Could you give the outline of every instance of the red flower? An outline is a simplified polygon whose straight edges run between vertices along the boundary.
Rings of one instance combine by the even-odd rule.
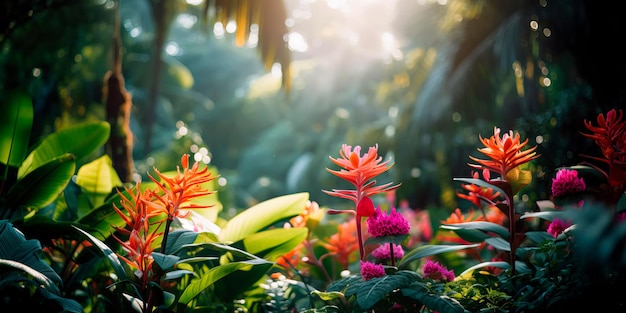
[[[560,234],[566,229],[571,226],[571,222],[569,221],[564,221],[560,219],[556,218],[550,222],[547,232],[556,237]]]
[[[621,194],[623,185],[626,184],[626,120],[622,120],[623,116],[623,111],[613,109],[606,114],[606,117],[601,113],[597,117],[598,126],[593,126],[592,123],[586,120],[584,121],[586,128],[592,132],[592,134],[582,134],[588,138],[593,139],[600,148],[604,158],[586,156],[592,159],[607,163],[609,167],[607,177],[610,186],[616,188],[616,193]]]
[[[500,138],[500,129],[494,126],[494,135],[487,139],[478,136],[485,147],[477,150],[491,159],[486,160],[480,159],[470,156],[470,159],[480,164],[468,164],[472,167],[478,169],[487,169],[500,174],[502,178],[505,178],[507,173],[511,170],[540,156],[535,153],[536,146],[523,151],[522,149],[528,142],[528,138],[521,143],[520,134],[511,132],[503,134]]]
[[[120,204],[124,209],[125,213],[114,204],[113,207],[117,214],[123,219],[127,226],[126,228],[118,227],[113,227],[120,233],[128,236],[128,240],[123,240],[114,234],[113,236],[127,252],[127,256],[119,255],[127,264],[136,269],[136,276],[141,279],[145,283],[150,278],[151,274],[153,260],[152,253],[155,247],[162,238],[163,233],[158,231],[160,222],[153,223],[149,220],[157,214],[149,210],[149,206],[146,205],[147,198],[149,198],[149,192],[142,192],[138,182],[134,189],[125,188],[130,197],[127,197],[124,193],[117,191],[121,198]]]
[[[212,206],[206,205],[201,205],[190,202],[195,198],[209,195],[213,193],[207,189],[202,187],[202,184],[211,181],[213,178],[207,167],[201,170],[199,168],[199,162],[195,162],[190,170],[188,159],[190,155],[184,154],[181,158],[181,164],[184,169],[181,174],[180,167],[177,167],[177,174],[170,178],[159,172],[156,168],[154,169],[160,181],[149,175],[150,179],[155,182],[160,192],[154,191],[151,194],[155,200],[146,202],[153,210],[166,214],[171,221],[175,217],[186,217],[190,214],[180,210],[186,210],[208,208]]]
[[[482,208],[482,202],[486,201],[490,203],[500,195],[500,191],[494,192],[492,188],[488,188],[473,184],[462,184],[461,187],[467,191],[467,194],[461,193],[457,193],[458,197],[469,201],[473,203],[477,208]],[[479,177],[478,172],[473,172],[473,178],[478,179]]]
[[[425,263],[422,268],[423,278],[428,278],[432,279],[436,281],[443,281],[448,282],[454,280],[455,276],[453,271],[446,268],[437,262],[427,259]]]
[[[361,259],[363,260],[365,252],[363,245],[363,241],[361,229],[361,218],[365,216],[371,216],[374,212],[374,207],[373,202],[368,197],[382,192],[387,192],[398,188],[400,184],[395,185],[391,182],[376,186],[376,182],[374,178],[386,171],[392,166],[390,159],[382,163],[382,157],[378,157],[378,145],[369,148],[368,152],[361,156],[361,146],[354,147],[343,144],[340,152],[341,158],[329,158],[333,163],[341,167],[339,171],[326,169],[331,173],[349,182],[355,186],[355,190],[341,190],[333,189],[332,191],[322,190],[329,195],[351,200],[355,203],[356,209],[356,217],[357,234]]]
[[[384,268],[381,264],[377,264],[367,261],[362,261],[360,262],[361,266],[361,274],[362,278],[366,281],[371,279],[374,278],[381,277],[385,276],[385,272]]]
[[[551,190],[554,197],[562,197],[562,196],[575,194],[583,191],[586,189],[586,185],[583,179],[578,177],[578,172],[575,170],[561,169],[557,171],[555,178],[552,179],[552,183]]]

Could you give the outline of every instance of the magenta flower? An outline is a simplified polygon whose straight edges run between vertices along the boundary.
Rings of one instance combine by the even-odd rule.
[[[556,218],[555,218],[550,224],[547,230],[547,232],[554,236],[555,238],[560,234],[567,228],[572,225],[570,221],[564,221],[560,219]]]
[[[442,265],[435,261],[428,259],[425,263],[422,268],[423,278],[429,278],[438,281],[444,281],[448,282],[454,280],[455,278],[454,272],[451,270],[449,270]]]
[[[391,251],[389,243],[384,243],[374,250],[371,253],[373,257],[379,260],[388,260],[392,259]],[[393,258],[396,259],[401,259],[404,255],[404,251],[401,245],[397,244],[393,244]]]
[[[362,278],[366,281],[372,279],[372,278],[381,277],[385,276],[385,272],[384,267],[380,264],[373,263],[368,261],[360,261],[361,267],[361,274]]]
[[[381,237],[390,236],[407,235],[410,231],[410,225],[407,219],[393,207],[389,210],[388,214],[383,213],[378,206],[375,211],[374,214],[367,219],[368,231],[372,237]]]
[[[552,193],[554,197],[559,197],[573,194],[584,191],[586,189],[586,185],[583,179],[578,177],[578,172],[575,170],[565,169],[561,169],[556,173],[556,177],[552,179]]]

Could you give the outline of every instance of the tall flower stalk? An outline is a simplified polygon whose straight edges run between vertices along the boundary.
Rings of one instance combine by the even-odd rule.
[[[477,150],[489,158],[483,159],[471,156],[468,157],[476,163],[467,164],[471,167],[482,171],[485,179],[489,184],[497,187],[504,191],[505,201],[496,206],[508,215],[509,224],[510,242],[509,261],[511,265],[512,273],[515,274],[515,255],[518,242],[516,226],[517,218],[515,213],[514,196],[519,190],[529,184],[532,178],[530,171],[521,169],[521,165],[529,162],[539,157],[535,150],[537,146],[522,150],[528,143],[528,139],[522,141],[519,133],[510,131],[501,135],[501,130],[494,126],[494,134],[488,138],[479,138],[484,147]],[[491,172],[501,176],[497,179],[491,180]]]
[[[332,162],[342,168],[338,170],[325,169],[329,172],[351,183],[356,188],[353,190],[332,189],[332,191],[322,190],[327,194],[337,197],[351,200],[355,203],[357,234],[359,246],[360,258],[362,261],[365,255],[362,232],[362,218],[372,216],[375,212],[374,204],[370,197],[373,195],[393,190],[399,187],[400,184],[395,185],[391,182],[380,185],[376,185],[374,178],[391,168],[393,164],[390,159],[383,162],[383,158],[378,155],[378,145],[369,148],[367,153],[361,155],[361,147],[357,146],[353,147],[349,145],[343,144],[340,153],[340,158],[329,157]]]
[[[138,182],[134,188],[125,188],[126,193],[117,191],[121,198],[120,207],[113,205],[115,211],[125,222],[125,227],[115,227],[118,234],[112,236],[118,241],[125,251],[126,255],[119,254],[120,258],[132,268],[139,282],[138,289],[141,296],[142,312],[153,312],[155,298],[154,288],[150,288],[150,283],[158,283],[163,273],[157,271],[153,268],[154,260],[153,251],[160,246],[161,253],[165,253],[165,248],[172,221],[177,217],[184,218],[190,215],[189,210],[207,208],[211,206],[199,205],[192,202],[196,198],[212,194],[213,193],[201,185],[213,179],[207,168],[200,170],[197,162],[189,169],[188,154],[181,157],[182,173],[179,167],[176,175],[171,178],[154,169],[160,179],[149,177],[155,182],[156,188],[143,190]],[[122,239],[120,234],[126,239]]]
[[[583,125],[592,133],[584,133],[581,135],[593,140],[598,146],[602,153],[602,157],[597,157],[586,155],[582,155],[605,164],[608,166],[608,170],[604,171],[597,166],[590,165],[604,175],[607,179],[609,191],[609,202],[615,203],[621,196],[626,185],[626,119],[623,119],[624,115],[622,109],[618,110],[612,109],[605,115],[601,113],[596,117],[597,125],[595,125],[590,121],[585,120]]]

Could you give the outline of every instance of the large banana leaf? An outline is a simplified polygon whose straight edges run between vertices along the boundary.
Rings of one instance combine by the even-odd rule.
[[[40,166],[57,157],[66,153],[70,153],[74,155],[77,162],[81,162],[86,157],[95,152],[105,144],[109,137],[110,133],[110,125],[106,122],[100,121],[80,124],[59,130],[45,137],[26,158],[18,170],[18,179],[22,178]]]
[[[14,91],[9,97],[8,103],[3,105],[3,111],[0,115],[0,163],[6,164],[11,166],[20,167],[28,149],[29,140],[32,127],[33,117],[33,108],[32,101],[26,92]]]
[[[271,261],[275,261],[275,259],[285,254],[293,249],[301,243],[307,237],[308,229],[303,227],[298,228],[277,228],[264,231],[253,234],[247,237],[243,240],[246,251],[253,254]]]
[[[107,155],[103,155],[97,159],[86,164],[80,167],[77,174],[76,182],[89,200],[92,208],[102,205],[107,196],[109,196],[115,187],[122,187],[123,184],[114,168],[113,169],[111,158]]]
[[[73,154],[66,153],[58,156],[41,165],[35,170],[29,173],[16,182],[9,190],[6,196],[6,203],[8,208],[34,208],[39,209],[53,202],[65,188],[71,178],[74,174],[76,166]]]
[[[248,288],[262,277],[274,263],[259,258],[255,259],[228,263],[211,268],[208,272],[201,274],[198,279],[189,284],[179,299],[179,303],[183,304],[187,304],[218,281],[231,282],[233,286],[225,290],[234,297],[244,290]],[[238,273],[237,278],[230,277]]]
[[[234,217],[224,226],[219,235],[220,241],[225,242],[235,242],[243,239],[250,235],[259,231],[282,219],[298,215],[304,210],[307,201],[309,197],[308,193],[304,192],[277,197],[264,201],[245,210]]]

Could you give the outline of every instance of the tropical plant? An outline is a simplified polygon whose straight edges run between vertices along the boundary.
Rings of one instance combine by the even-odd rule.
[[[226,221],[218,217],[221,206],[213,192],[215,184],[208,167],[201,168],[197,161],[189,168],[188,154],[181,158],[181,168],[172,173],[155,170],[148,181],[132,187],[122,184],[106,155],[96,156],[108,138],[109,128],[107,122],[95,122],[59,130],[46,137],[29,152],[23,143],[28,142],[32,120],[32,104],[27,93],[16,93],[6,105],[8,112],[2,124],[2,156],[3,169],[1,250],[3,274],[2,284],[4,292],[15,294],[16,298],[4,298],[6,307],[17,307],[24,304],[26,294],[35,298],[26,306],[45,311],[90,312],[127,311],[185,311],[205,307],[226,312],[255,304],[239,301],[246,292],[254,293],[256,284],[273,264],[274,260],[301,242],[307,234],[307,228],[285,229],[274,225],[299,214],[303,211],[309,194],[303,193],[289,195],[259,203]]]
[[[386,215],[378,209],[367,219],[370,236],[366,243],[384,243],[372,252],[369,261],[360,261],[360,272],[332,282],[326,290],[314,292],[326,305],[310,309],[306,312],[340,311],[345,312],[409,312],[413,311],[444,312],[509,312],[513,311],[542,312],[549,310],[571,310],[590,297],[601,297],[610,310],[617,310],[623,303],[612,289],[625,284],[623,254],[624,228],[623,217],[626,212],[626,193],[623,175],[606,173],[622,173],[625,164],[622,159],[626,140],[622,111],[611,110],[606,117],[601,113],[597,119],[598,125],[585,121],[586,126],[592,133],[583,135],[594,140],[603,152],[604,158],[590,158],[613,168],[605,172],[596,165],[561,168],[552,181],[553,198],[538,203],[536,210],[519,212],[526,206],[514,206],[519,192],[531,184],[533,171],[523,168],[538,157],[533,147],[522,151],[527,142],[512,130],[500,136],[500,129],[496,128],[492,137],[480,141],[486,146],[478,150],[490,158],[485,160],[470,156],[475,163],[469,166],[482,171],[482,180],[477,173],[473,178],[458,178],[464,190],[457,195],[477,206],[464,214],[458,209],[446,220],[441,223],[439,231],[431,244],[420,244],[405,252],[407,222],[392,206]],[[435,262],[436,257],[462,270],[457,276],[442,263]],[[491,172],[501,175],[491,180]],[[593,243],[604,242],[599,249]],[[358,162],[353,162],[355,174]],[[381,246],[387,253],[380,254]],[[351,160],[358,160],[358,153]],[[392,244],[399,244],[397,251]],[[414,266],[418,260],[422,266]]]

